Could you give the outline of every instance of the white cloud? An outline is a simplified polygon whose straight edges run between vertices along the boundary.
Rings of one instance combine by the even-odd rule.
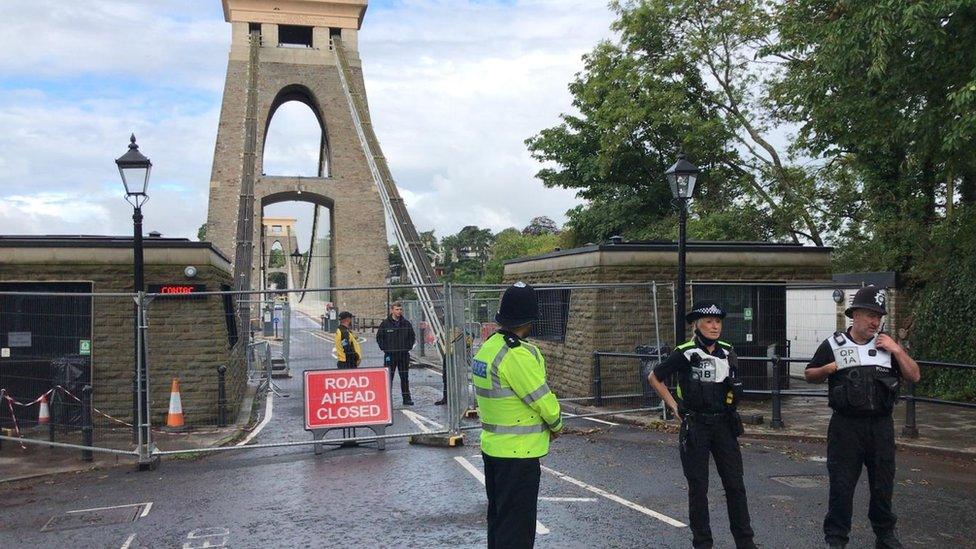
[[[216,0],[65,2],[61,0],[4,0],[0,8],[6,31],[0,35],[0,127],[0,229],[4,233],[129,233],[131,211],[121,198],[121,184],[112,161],[124,151],[129,131],[135,131],[144,152],[153,159],[152,199],[146,209],[146,230],[159,230],[168,236],[193,236],[206,217],[207,195],[230,33]],[[533,177],[540,167],[529,156],[522,141],[558,121],[558,114],[571,108],[567,84],[582,67],[581,56],[608,35],[612,14],[600,0],[525,0],[501,4],[438,0],[405,0],[386,7],[374,3],[368,10],[359,42],[375,129],[419,231],[434,228],[443,236],[471,223],[494,229],[524,225],[535,215],[548,215],[562,223],[564,211],[579,202],[570,191],[546,189]]]

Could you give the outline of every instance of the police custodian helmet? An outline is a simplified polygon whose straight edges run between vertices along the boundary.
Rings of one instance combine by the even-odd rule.
[[[710,316],[717,317],[721,319],[725,319],[726,313],[717,303],[709,301],[704,302],[699,302],[694,305],[691,311],[686,314],[686,322],[689,324],[701,318]]]
[[[845,311],[845,315],[849,318],[853,318],[853,312],[857,309],[864,309],[885,315],[887,314],[886,307],[887,296],[885,290],[872,285],[864,287],[857,291],[854,297],[853,302]]]
[[[513,328],[527,324],[538,319],[538,304],[534,288],[520,281],[507,288],[502,297],[495,319],[498,324],[504,327]]]

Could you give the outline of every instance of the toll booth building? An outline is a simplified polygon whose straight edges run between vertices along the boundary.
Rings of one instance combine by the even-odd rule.
[[[677,277],[677,243],[660,241],[630,242],[618,240],[507,261],[503,279],[508,283],[520,280],[533,284],[603,284],[599,287],[548,289],[538,293],[542,318],[533,335],[543,351],[553,387],[561,397],[586,397],[594,394],[598,378],[602,395],[645,393],[648,389],[636,358],[602,356],[598,372],[594,352],[634,353],[638,348],[644,353],[663,346],[665,353],[674,346],[674,287]],[[715,300],[727,311],[722,338],[733,344],[740,356],[790,355],[789,324],[805,317],[805,310],[787,311],[787,294],[793,286],[806,288],[831,284],[830,248],[758,242],[688,242],[686,255],[687,309],[700,300]],[[769,365],[755,362],[739,366],[747,388],[769,388],[771,377]],[[836,324],[835,316],[825,319],[831,332]]]
[[[93,407],[123,421],[131,422],[133,402],[134,351],[133,238],[93,236],[0,236],[0,387],[22,402],[32,400],[58,384],[77,396],[86,383],[92,386]],[[172,378],[179,378],[187,426],[215,424],[217,412],[217,367],[227,365],[226,382],[229,413],[233,418],[246,386],[246,371],[231,299],[224,296],[193,296],[196,292],[229,290],[232,279],[230,261],[209,243],[162,237],[153,232],[144,242],[146,292],[182,294],[179,298],[157,298],[148,306],[147,357],[150,375],[150,404],[154,426],[164,424]],[[16,417],[21,429],[37,421],[38,406],[25,409],[29,417]],[[0,410],[0,427],[11,427],[9,408]],[[94,421],[107,421],[102,415]]]

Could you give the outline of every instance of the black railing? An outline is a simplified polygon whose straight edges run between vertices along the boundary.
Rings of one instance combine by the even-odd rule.
[[[595,406],[604,406],[605,399],[642,397],[649,406],[653,395],[646,377],[649,373],[649,366],[667,356],[667,350],[663,348],[656,352],[653,347],[638,347],[641,352],[611,352],[597,351],[593,353],[592,374],[592,397],[570,400],[592,400]],[[794,363],[809,363],[811,359],[806,358],[771,356],[773,357],[738,357],[740,362],[767,363],[771,365],[771,381],[769,389],[745,389],[745,395],[771,396],[771,428],[784,428],[782,416],[782,398],[796,396],[826,398],[829,393],[825,390],[798,390],[782,389],[782,379],[788,375],[782,366]],[[606,396],[603,392],[603,358],[619,358],[634,359],[638,361],[637,375],[640,379],[643,390],[639,393]],[[903,430],[903,435],[914,438],[918,436],[916,403],[920,402],[971,409],[976,409],[976,403],[916,396],[914,383],[906,382],[906,394],[899,395],[899,399],[906,402],[905,424]],[[976,365],[959,363],[919,360],[918,363],[921,368],[943,368],[976,371]],[[668,387],[674,391],[673,380],[669,380]]]

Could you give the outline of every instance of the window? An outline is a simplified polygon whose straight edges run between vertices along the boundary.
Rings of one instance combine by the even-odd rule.
[[[252,33],[257,32],[260,36],[261,32],[261,23],[258,23],[252,22],[248,24],[249,28],[249,34],[254,34]]]
[[[540,318],[534,325],[530,337],[546,341],[561,342],[565,341],[566,328],[568,320],[571,295],[571,289],[538,289],[536,293],[538,301]]]
[[[279,25],[279,46],[284,47],[312,48],[313,44],[313,31],[312,27],[291,25]]]

